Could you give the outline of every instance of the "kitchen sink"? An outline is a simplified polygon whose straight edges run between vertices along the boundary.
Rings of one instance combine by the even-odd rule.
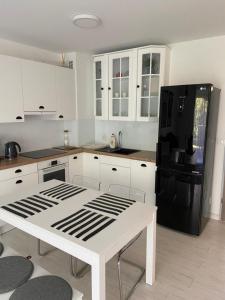
[[[110,153],[114,153],[118,154],[127,155],[135,153],[141,151],[139,150],[134,149],[122,148],[118,148],[112,149],[109,147],[106,147],[102,148],[96,150],[98,151]]]

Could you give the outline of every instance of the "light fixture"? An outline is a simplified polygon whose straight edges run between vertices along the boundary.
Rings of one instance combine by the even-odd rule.
[[[90,28],[94,28],[100,25],[101,23],[101,22],[100,18],[94,15],[86,14],[80,14],[73,17],[73,24],[81,28],[85,28],[89,29]]]

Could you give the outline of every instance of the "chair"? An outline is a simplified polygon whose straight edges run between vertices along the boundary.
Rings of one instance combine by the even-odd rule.
[[[81,186],[99,191],[101,186],[99,181],[93,178],[85,176],[79,175],[74,175],[73,179],[72,180],[72,184],[76,185]],[[79,260],[78,259],[71,256],[71,262],[70,260],[71,270],[71,274],[76,278],[82,278],[89,270],[89,265],[87,264],[79,270],[78,269],[78,264]],[[47,255],[46,254],[50,251],[46,252],[42,252],[41,249],[41,242],[38,238],[38,254],[41,256]]]
[[[145,269],[134,263],[128,260],[124,259],[122,259],[122,256],[127,249],[132,246],[137,239],[141,236],[142,232],[141,232],[119,251],[117,258],[117,264],[118,278],[119,284],[120,300],[128,299],[130,297],[137,285],[140,281],[145,273]],[[121,274],[121,262],[123,262],[130,265],[140,269],[141,273],[137,280],[126,297],[123,296],[123,290]],[[109,186],[108,193],[109,193],[113,195],[122,197],[133,200],[139,201],[145,203],[145,201],[146,193],[140,190],[131,188],[130,187],[117,184],[112,184]]]

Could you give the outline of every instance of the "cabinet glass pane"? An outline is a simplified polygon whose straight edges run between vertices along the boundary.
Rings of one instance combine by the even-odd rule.
[[[158,104],[159,98],[157,97],[151,97],[150,100],[150,117],[157,117],[158,115]]]
[[[127,117],[128,115],[128,99],[122,99],[121,102],[121,116]]]
[[[141,117],[148,117],[149,115],[149,105],[150,101],[149,98],[142,98],[141,101]]]
[[[129,80],[128,78],[125,78],[121,79],[121,96],[122,98],[126,98],[129,97]]]
[[[149,97],[149,76],[143,76],[142,79],[142,88],[141,93],[142,97]]]
[[[102,97],[101,82],[101,80],[96,80],[96,97],[97,99],[101,99]]]
[[[120,59],[113,59],[113,75],[114,79],[116,77],[120,77]]]
[[[150,74],[150,54],[144,54],[142,57],[142,74]]]
[[[99,61],[95,63],[96,75],[96,79],[101,79],[102,77],[101,62],[102,61]]]
[[[129,75],[129,57],[125,57],[121,59],[121,77],[128,77]]]
[[[102,116],[102,101],[101,100],[97,100],[96,103],[96,116]]]
[[[117,79],[113,79],[113,88],[112,95],[113,93],[113,98],[118,98],[122,97],[120,95],[120,80],[119,78]]]
[[[113,99],[113,116],[119,116],[120,114],[120,99]]]
[[[158,53],[153,53],[152,56],[151,72],[151,74],[159,74],[160,72],[160,54]]]
[[[152,76],[151,79],[151,87],[150,92],[151,96],[159,96],[159,76]]]

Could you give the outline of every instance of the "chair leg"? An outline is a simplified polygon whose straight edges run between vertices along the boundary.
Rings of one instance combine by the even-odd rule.
[[[126,300],[130,298],[138,284],[141,280],[143,277],[145,273],[145,268],[143,268],[136,264],[128,260],[124,259],[121,258],[121,255],[118,255],[118,263],[117,261],[118,269],[118,274],[119,284],[120,296],[120,300]],[[137,268],[141,271],[141,273],[137,280],[129,292],[127,296],[123,298],[123,290],[121,276],[121,262],[123,262]]]
[[[41,240],[39,239],[37,239],[37,251],[39,256],[45,256],[46,255],[52,251],[53,251],[53,249],[49,250],[48,250],[44,252],[41,251]]]
[[[70,256],[71,260],[71,272],[72,276],[76,278],[77,279],[79,279],[85,276],[84,275],[89,272],[90,266],[87,264],[85,264],[85,265],[82,269],[78,271],[78,259],[73,257],[74,256]]]

